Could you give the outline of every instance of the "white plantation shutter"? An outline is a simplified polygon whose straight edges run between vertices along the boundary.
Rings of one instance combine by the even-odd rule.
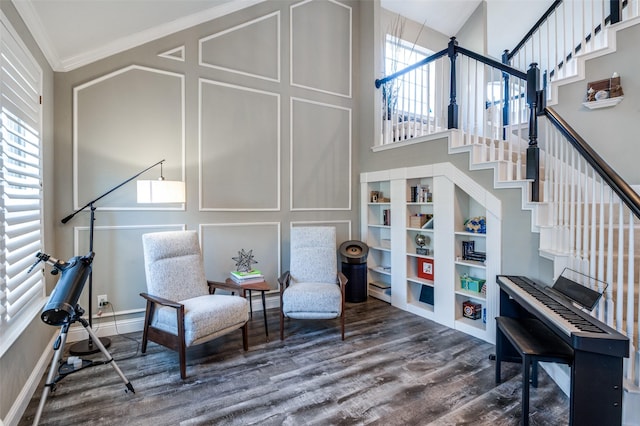
[[[11,345],[41,307],[45,297],[43,274],[39,271],[26,274],[30,266],[36,260],[35,255],[42,250],[42,208],[41,173],[42,167],[41,152],[41,113],[40,96],[42,84],[42,71],[8,22],[3,13],[0,17],[0,173],[0,228],[2,235],[0,246],[0,356]]]

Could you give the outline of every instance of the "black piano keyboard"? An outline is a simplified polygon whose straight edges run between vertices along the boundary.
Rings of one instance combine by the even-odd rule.
[[[521,276],[507,276],[511,281],[568,322],[580,330],[585,332],[600,333],[608,333],[587,320],[578,315],[574,312],[555,300],[546,293],[542,291],[534,284],[526,278]]]

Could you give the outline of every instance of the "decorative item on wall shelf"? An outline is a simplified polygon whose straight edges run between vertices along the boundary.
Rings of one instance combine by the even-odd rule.
[[[470,301],[465,301],[462,305],[463,312],[462,313],[464,317],[469,318],[475,320],[480,319],[482,315],[482,305],[480,304],[474,303]]]
[[[465,226],[465,231],[473,233],[486,234],[486,218],[483,216],[476,216],[478,217],[473,217],[466,220],[464,224]]]
[[[430,250],[426,248],[423,247],[428,244],[429,244],[430,240],[431,239],[427,236],[422,234],[416,234],[415,239],[415,243],[419,246],[416,250],[416,254],[424,255],[428,255],[430,254]]]
[[[590,109],[597,109],[616,105],[624,99],[621,85],[620,78],[617,72],[613,72],[611,78],[590,82],[587,85],[586,102],[582,102],[584,106]]]
[[[424,279],[432,281],[434,278],[434,263],[433,259],[417,258],[417,273],[418,277]]]
[[[245,273],[249,272],[253,270],[252,265],[258,263],[253,257],[252,250],[247,251],[246,253],[244,249],[241,249],[238,253],[238,257],[232,257],[232,260],[236,261],[236,271],[241,273]]]
[[[465,274],[461,275],[460,278],[461,288],[465,290],[481,293],[484,287],[486,294],[486,280],[481,278],[472,277],[465,273]]]

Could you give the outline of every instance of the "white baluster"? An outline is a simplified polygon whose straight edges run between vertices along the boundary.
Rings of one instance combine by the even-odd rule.
[[[604,262],[605,248],[605,237],[604,214],[604,185],[601,181],[599,185],[599,203],[598,248],[597,252],[598,262],[597,270],[598,284],[598,291],[603,292],[602,284],[605,280]],[[604,302],[601,302],[601,308],[598,309],[598,317],[601,321],[605,321],[604,312]]]
[[[624,207],[620,199],[616,196],[619,211],[618,220],[618,246],[617,251],[618,255],[617,262],[616,297],[616,330],[624,334],[624,293],[625,289],[624,270],[624,240],[625,236],[624,227]]]
[[[614,239],[613,241],[614,229],[613,219],[614,211],[614,202],[613,191],[609,187],[608,194],[608,223],[607,254],[606,281],[608,285],[606,292],[606,304],[605,308],[606,312],[606,316],[605,323],[612,327],[615,327],[614,322],[613,290],[614,284],[613,266],[614,254]]]
[[[626,290],[627,300],[626,323],[626,334],[630,341],[630,353],[634,353],[634,327],[636,323],[634,299],[635,289],[635,280],[636,276],[635,272],[634,251],[634,235],[635,231],[634,226],[635,219],[633,213],[629,210],[628,236],[629,242],[628,246],[627,261],[628,270],[627,275],[627,286]],[[628,379],[632,379],[634,357],[627,359],[626,368],[626,376]]]

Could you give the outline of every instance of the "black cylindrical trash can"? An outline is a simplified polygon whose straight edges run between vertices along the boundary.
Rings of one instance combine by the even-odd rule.
[[[342,271],[348,280],[345,292],[345,301],[353,303],[365,302],[367,298],[367,267],[366,263],[368,252],[368,247],[365,243],[353,240],[342,243],[339,250],[342,261]]]

